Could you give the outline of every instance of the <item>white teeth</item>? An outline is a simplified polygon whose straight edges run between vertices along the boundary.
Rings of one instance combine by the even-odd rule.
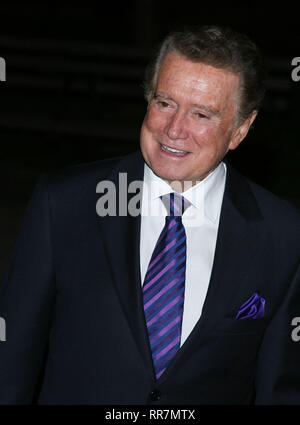
[[[187,153],[186,151],[174,149],[168,147],[164,145],[162,145],[162,148],[166,151],[168,151],[174,153]]]

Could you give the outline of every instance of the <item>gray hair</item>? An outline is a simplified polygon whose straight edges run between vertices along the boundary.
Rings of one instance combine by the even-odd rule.
[[[239,120],[243,120],[247,118],[253,110],[259,110],[261,106],[265,93],[266,72],[261,53],[257,46],[244,34],[239,33],[229,27],[213,26],[205,25],[192,30],[191,29],[180,32],[172,32],[162,42],[155,57],[146,68],[144,85],[145,93],[145,97],[148,102],[151,100],[155,93],[159,71],[167,54],[174,53],[194,62],[199,62],[219,68],[228,70],[240,76],[240,102],[238,110]]]

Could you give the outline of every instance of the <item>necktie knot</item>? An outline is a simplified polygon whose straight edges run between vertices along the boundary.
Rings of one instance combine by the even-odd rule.
[[[170,217],[181,217],[187,208],[191,205],[190,202],[181,195],[175,192],[164,195],[161,196],[161,199],[167,211],[167,216]]]

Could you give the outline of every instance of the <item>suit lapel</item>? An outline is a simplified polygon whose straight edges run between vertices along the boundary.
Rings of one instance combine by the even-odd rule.
[[[134,217],[129,214],[119,215],[120,208],[119,201],[119,193],[123,188],[123,198],[125,188],[126,192],[129,184],[134,181],[138,181],[142,182],[144,170],[144,161],[139,151],[124,158],[111,173],[106,179],[113,182],[116,188],[116,195],[117,216],[97,217],[102,239],[106,249],[107,257],[116,291],[126,319],[130,328],[138,348],[145,363],[146,368],[151,376],[153,375],[152,361],[145,324],[142,297],[140,270],[140,215]],[[127,173],[122,177],[128,181],[120,184],[119,179],[120,173]],[[127,205],[136,194],[135,193],[128,194]]]
[[[245,293],[253,288],[245,288],[243,278],[252,265],[259,239],[258,227],[257,223],[262,220],[257,204],[247,180],[227,165],[227,176],[223,201],[221,211],[214,261],[209,285],[201,316],[191,333],[158,382],[163,382],[178,364],[190,356],[194,349],[198,348],[202,340],[218,321],[224,317],[232,314],[232,301],[238,290]]]
[[[243,285],[243,279],[248,270],[252,266],[259,239],[258,227],[257,223],[263,219],[249,185],[246,180],[233,169],[227,165],[228,175],[220,219],[218,235],[213,268],[210,283],[206,300],[203,310],[203,321],[209,327],[213,326],[218,319],[231,314],[231,307],[233,298]]]

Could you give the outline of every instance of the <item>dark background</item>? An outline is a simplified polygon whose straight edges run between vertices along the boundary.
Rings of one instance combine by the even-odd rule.
[[[219,6],[216,2],[147,0],[68,3],[17,2],[12,0],[0,2],[0,56],[6,59],[6,82],[0,82],[0,126],[1,148],[0,165],[1,187],[0,210],[0,273],[15,238],[19,223],[37,178],[41,173],[77,163],[87,162],[131,152],[138,148],[140,128],[146,108],[142,87],[144,69],[157,42],[171,30],[182,29],[185,25],[210,24],[228,25],[248,34],[263,50],[269,73],[268,90],[265,102],[252,130],[239,148],[228,156],[232,163],[247,176],[295,205],[300,206],[299,179],[299,163],[300,157],[299,138],[300,84],[291,79],[292,59],[300,54],[300,32],[297,9],[290,3],[270,3],[268,7],[261,3],[223,2]]]

